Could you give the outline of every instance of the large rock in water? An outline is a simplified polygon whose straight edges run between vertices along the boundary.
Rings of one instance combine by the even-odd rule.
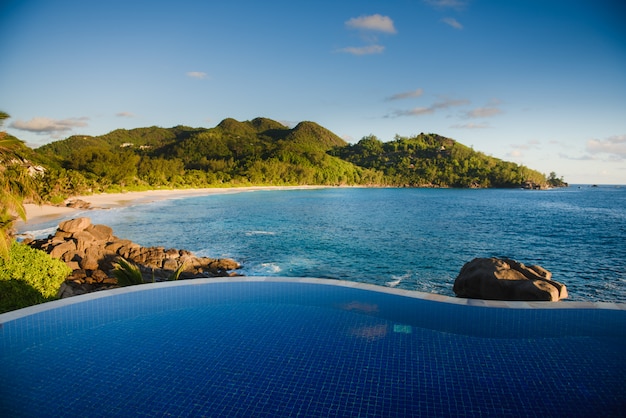
[[[557,301],[568,297],[566,286],[550,279],[553,274],[539,266],[527,266],[512,259],[484,258],[476,258],[463,266],[455,281],[453,288],[454,293],[459,297],[479,299],[520,301]]]

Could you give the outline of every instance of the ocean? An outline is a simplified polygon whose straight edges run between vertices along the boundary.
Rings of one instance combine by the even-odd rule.
[[[248,276],[316,277],[348,280],[453,296],[453,282],[463,265],[477,257],[508,257],[526,264],[537,264],[552,272],[553,279],[566,285],[572,301],[626,302],[626,187],[612,186],[592,187],[586,185],[542,191],[511,189],[477,189],[321,188],[317,189],[245,192],[160,201],[115,209],[86,211],[71,217],[89,216],[93,223],[111,225],[115,235],[148,246],[187,249],[200,256],[235,259],[244,266],[239,272]],[[39,236],[53,232],[58,220],[52,223],[25,226]]]

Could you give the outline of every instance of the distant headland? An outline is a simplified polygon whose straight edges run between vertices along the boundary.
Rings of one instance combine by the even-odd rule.
[[[213,128],[197,128],[178,126],[170,128],[152,127],[116,130],[101,136],[76,135],[33,149],[22,144],[19,154],[30,172],[39,176],[38,195],[44,202],[59,203],[72,196],[129,191],[218,187],[319,185],[332,186],[483,188],[528,188],[537,189],[568,185],[553,172],[548,176],[530,168],[493,157],[464,145],[455,140],[431,133],[407,137],[396,136],[393,141],[383,142],[372,134],[351,145],[315,122],[304,121],[291,128],[273,120],[259,117],[249,121],[226,119]]]

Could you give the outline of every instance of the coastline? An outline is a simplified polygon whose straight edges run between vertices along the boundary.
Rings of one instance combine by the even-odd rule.
[[[67,199],[66,202],[74,200],[81,200],[90,203],[90,210],[107,209],[154,202],[156,201],[178,199],[200,196],[270,190],[293,190],[322,188],[326,186],[250,186],[248,187],[208,188],[190,189],[168,189],[115,193],[105,193],[81,196],[75,196]],[[24,221],[20,219],[16,221],[16,227],[21,228],[28,225],[51,221],[62,218],[73,213],[84,212],[85,209],[45,204],[41,205],[33,204],[24,204],[28,220]]]

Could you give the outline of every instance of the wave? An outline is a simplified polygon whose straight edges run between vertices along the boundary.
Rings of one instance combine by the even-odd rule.
[[[50,227],[42,229],[33,230],[29,230],[21,232],[20,232],[18,236],[23,237],[31,237],[36,239],[45,238],[55,233],[57,229],[57,225]]]
[[[389,287],[395,287],[399,285],[402,281],[409,279],[412,275],[411,273],[407,273],[405,274],[400,276],[396,275],[392,275],[391,277],[393,280],[386,282],[385,285]]]
[[[276,235],[276,232],[270,231],[257,230],[253,231],[249,231],[245,232],[245,235],[248,236],[253,236],[272,235]]]
[[[261,267],[259,273],[272,274],[276,274],[281,272],[282,268],[278,265],[274,263],[263,263],[259,266]]]

